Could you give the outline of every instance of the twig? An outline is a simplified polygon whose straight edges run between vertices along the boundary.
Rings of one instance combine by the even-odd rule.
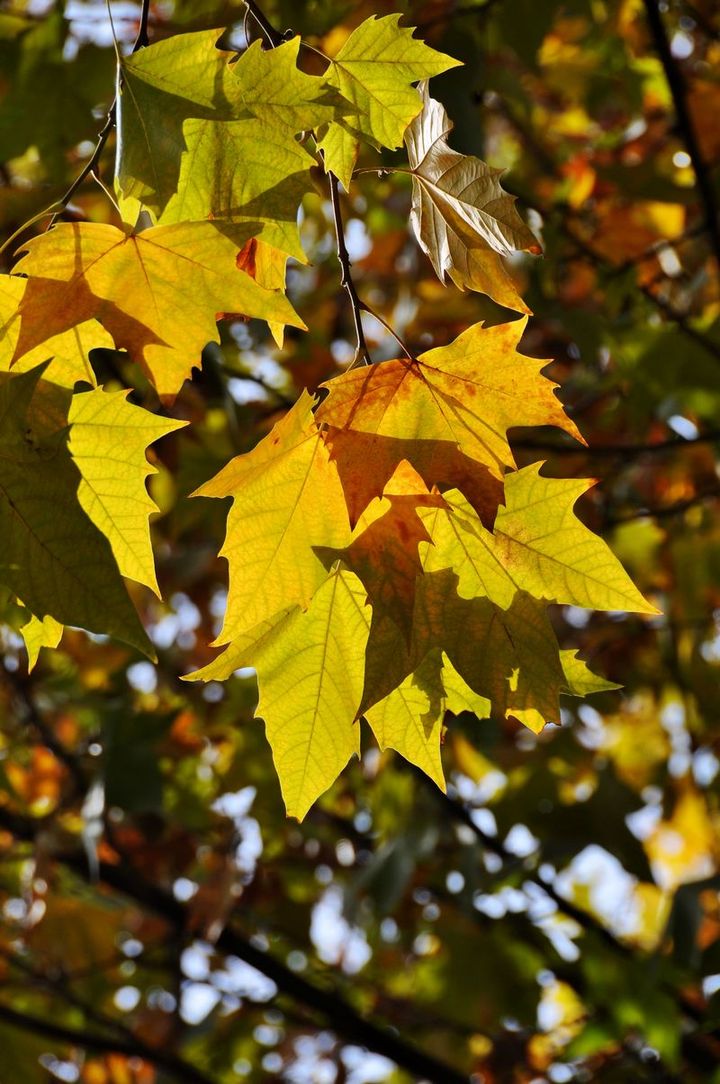
[[[614,526],[640,518],[651,517],[655,519],[671,518],[707,501],[720,499],[720,486],[677,501],[671,504],[655,507],[641,507],[629,513],[607,518],[604,522],[605,528]]]
[[[635,443],[604,445],[593,444],[586,447],[578,444],[567,444],[530,438],[512,440],[513,447],[528,450],[545,452],[564,455],[588,455],[593,457],[610,458],[618,455],[627,456],[638,456],[679,450],[703,444],[720,443],[720,429],[709,431],[688,439],[678,438],[670,438],[645,444]]]
[[[272,980],[283,994],[307,1007],[324,1019],[345,1040],[365,1047],[390,1059],[411,1074],[438,1084],[470,1084],[468,1076],[430,1054],[419,1049],[392,1031],[362,1016],[336,989],[324,988],[309,981],[269,953],[258,948],[232,927],[226,926],[215,943],[221,952],[236,956]],[[175,928],[187,928],[191,926],[189,910],[168,891],[148,880],[125,862],[118,863],[100,862],[98,871],[100,880],[136,903],[154,912]],[[43,820],[23,817],[0,805],[0,827],[10,832],[18,840],[34,844],[37,833],[44,831]],[[93,883],[84,855],[80,850],[53,855],[87,885]],[[78,1046],[83,1041],[77,1036]]]
[[[332,172],[328,172],[329,185],[337,245],[337,255],[341,270],[341,283],[348,295],[352,310],[357,342],[354,366],[360,361],[369,366],[372,362],[364,336],[361,313],[365,311],[369,311],[359,298],[352,277],[350,260],[345,239],[339,193],[339,183],[337,178]]]
[[[191,1084],[214,1084],[211,1078],[179,1057],[153,1048],[136,1038],[129,1039],[105,1037],[95,1033],[77,1030],[18,1011],[0,1003],[0,1020],[9,1025],[78,1048],[103,1053],[118,1053],[130,1058],[139,1058],[172,1074],[177,1080]]]
[[[48,225],[48,229],[54,224],[59,216],[69,203],[76,192],[90,175],[94,175],[107,142],[116,124],[119,88],[106,115],[104,126],[98,136],[96,144],[91,157],[62,197],[57,201],[61,209],[54,213]],[[132,55],[148,45],[148,25],[150,5],[150,0],[142,0],[142,5],[139,29],[132,48]],[[120,79],[118,75],[118,88],[120,84]]]
[[[705,223],[719,273],[720,271],[720,217],[714,189],[707,166],[703,157],[695,127],[688,107],[686,83],[681,69],[675,61],[657,0],[643,0],[648,23],[665,75],[671,93],[679,130],[691,161],[695,175],[698,191],[704,210]]]

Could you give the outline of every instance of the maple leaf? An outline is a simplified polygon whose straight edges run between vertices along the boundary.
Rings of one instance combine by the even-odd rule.
[[[318,423],[330,425],[326,440],[332,449],[339,431],[367,434],[381,439],[375,441],[358,497],[356,472],[346,469],[342,476],[349,506],[357,513],[366,495],[379,495],[399,460],[393,459],[398,454],[412,463],[427,485],[454,485],[467,490],[467,496],[478,505],[478,513],[491,524],[502,492],[490,480],[502,481],[505,467],[515,465],[506,432],[514,426],[556,425],[582,442],[579,432],[552,391],[556,385],[539,374],[547,362],[530,359],[515,352],[526,323],[523,319],[487,329],[478,323],[463,333],[451,344],[428,351],[415,360],[401,359],[349,371],[321,386],[329,392],[315,413]],[[422,451],[416,464],[411,447],[404,442],[418,442],[418,448],[441,443],[437,458]],[[340,452],[336,461],[341,471],[352,457]],[[468,470],[467,459],[477,464],[475,471]]]
[[[76,497],[81,478],[66,446],[67,429],[41,428],[42,411],[28,417],[42,367],[38,367],[29,373],[7,376],[0,382],[0,455],[3,465],[0,487],[0,527],[4,541],[0,572],[0,579],[40,621],[48,615],[62,625],[75,625],[95,632],[113,635],[153,657],[153,652],[119,574],[108,541],[86,514]]]
[[[382,505],[387,506],[366,527],[362,522],[356,537],[343,549],[317,549],[318,553],[330,564],[338,559],[360,579],[364,586],[375,615],[385,614],[397,623],[409,638],[412,625],[416,580],[423,570],[417,547],[421,541],[430,542],[431,538],[418,514],[419,508],[444,507],[445,503],[439,494],[430,492],[418,474],[406,461],[402,461],[384,489]]]
[[[96,380],[89,358],[90,351],[97,348],[114,349],[114,341],[97,320],[89,320],[55,336],[51,337],[35,348],[17,357],[17,349],[20,326],[17,315],[27,288],[27,280],[16,275],[0,275],[0,371],[7,372],[12,368],[16,371],[25,372],[49,360],[49,365],[44,374],[44,378],[65,387],[72,387],[77,381],[85,381],[94,385]]]
[[[213,680],[244,664],[257,670],[259,694],[258,716],[263,717],[288,814],[302,820],[313,802],[332,785],[351,757],[360,753],[360,736],[357,712],[362,690],[365,646],[370,620],[369,608],[364,604],[365,590],[354,575],[337,567],[321,584],[305,613],[296,607],[232,643],[223,655],[203,669],[187,677],[191,680]]]
[[[100,388],[73,396],[68,416],[70,427],[69,450],[81,474],[78,496],[79,503],[92,521],[108,539],[121,574],[149,587],[159,596],[149,530],[149,516],[159,510],[146,490],[146,479],[156,471],[147,461],[146,450],[149,445],[163,436],[182,428],[187,423],[159,418],[144,409],[127,402],[128,391],[108,392]]]
[[[239,243],[250,237],[258,238],[303,262],[307,261],[300,243],[297,225],[298,209],[304,194],[312,190],[310,170],[316,160],[282,130],[270,127],[262,121],[242,120],[225,123],[190,119],[182,126],[187,149],[182,154],[177,192],[172,196],[159,220],[161,224],[208,219]]]
[[[496,254],[508,255],[517,250],[539,251],[537,240],[515,210],[515,198],[504,192],[497,180],[503,171],[493,169],[479,159],[461,154],[450,147],[445,138],[453,127],[443,106],[429,96],[427,84],[422,85],[423,109],[409,127],[405,136],[411,170],[413,191],[411,222],[420,246],[430,259],[441,282],[449,275],[460,288],[468,287],[488,293],[502,304],[512,301],[512,307],[525,308],[519,298],[508,293],[507,277]]]
[[[330,63],[325,78],[354,109],[348,119],[333,122],[328,131],[320,133],[319,149],[323,151],[326,168],[336,174],[347,190],[355,158],[357,139],[364,139],[375,145],[394,149],[401,146],[406,127],[423,106],[413,83],[434,76],[459,65],[458,61],[435,50],[413,36],[413,29],[398,26],[401,15],[371,16],[353,31]]]
[[[188,170],[187,151],[193,164],[198,161],[198,147],[208,152],[206,139],[223,140],[222,133],[209,137],[205,128],[218,122],[231,122],[254,117],[263,125],[266,136],[272,127],[283,130],[287,141],[294,134],[326,122],[335,115],[337,95],[320,78],[306,75],[296,67],[300,41],[297,37],[269,52],[262,49],[259,42],[253,42],[242,56],[215,47],[224,30],[212,29],[176,36],[143,49],[122,60],[123,78],[119,102],[119,137],[117,183],[124,197],[133,197],[158,215],[188,183],[195,189],[199,183]],[[207,158],[203,165],[204,173],[212,174],[212,158]]]
[[[162,397],[172,399],[199,360],[200,352],[208,342],[219,342],[215,318],[238,314],[304,327],[285,296],[265,289],[236,267],[238,248],[209,223],[189,223],[154,227],[136,235],[127,235],[114,226],[94,223],[62,224],[28,242],[15,270],[30,276],[16,313],[19,324],[14,359],[91,318],[100,318],[119,349],[124,349],[142,366]]]
[[[427,570],[418,583],[414,624],[415,656],[420,661],[430,648],[440,646],[456,670],[473,692],[490,701],[492,714],[499,718],[514,718],[538,733],[548,722],[559,722],[559,696],[565,685],[556,638],[546,613],[545,605],[524,592],[518,592],[507,609],[501,608],[485,597],[463,598],[458,594],[457,576],[450,568],[435,572]]]
[[[439,680],[437,659],[428,655],[422,664],[391,693],[366,711],[365,715],[381,750],[393,749],[428,775],[442,791],[446,789],[440,754],[440,745],[445,706],[445,689]]]
[[[657,609],[645,601],[603,539],[591,532],[573,513],[574,503],[594,483],[584,480],[547,478],[538,473],[542,464],[534,464],[505,476],[505,507],[500,507],[492,533],[486,530],[466,500],[458,493],[446,494],[447,508],[419,514],[424,518],[434,544],[426,550],[425,567],[429,572],[451,567],[458,573],[460,593],[468,599],[482,594],[507,610],[518,592],[525,591],[540,599],[599,610],[619,610],[655,614]]]
[[[328,426],[323,429],[323,436],[341,478],[351,527],[355,525],[368,504],[380,495],[399,464],[404,461],[409,462],[428,487],[435,486],[441,490],[457,488],[463,492],[486,524],[492,526],[497,508],[503,497],[503,482],[486,471],[478,468],[478,463],[463,453],[455,442],[441,440],[403,439]]]
[[[181,155],[185,149],[182,123],[190,117],[232,120],[230,61],[235,54],[215,48],[223,30],[211,29],[177,36],[149,46],[121,59],[122,78],[117,108],[118,137],[116,183],[124,197],[132,197],[156,212],[161,211],[177,189]]]
[[[348,539],[349,529],[339,477],[316,426],[311,410],[312,398],[305,392],[280,422],[253,450],[230,461],[219,474],[196,491],[198,496],[235,498],[228,517],[227,536],[221,552],[229,563],[229,591],[225,621],[219,643],[226,643],[293,603],[308,607],[316,590],[328,575],[317,549],[342,547]]]
[[[263,49],[259,41],[253,42],[230,69],[234,82],[231,89],[236,115],[240,115],[243,110],[255,117],[267,127],[276,126],[285,129],[294,134],[315,128],[333,118],[338,108],[342,110],[347,106],[325,78],[307,75],[297,67],[301,38],[297,36],[271,50]]]
[[[409,126],[405,135],[413,182],[413,200],[412,221],[419,241],[431,259],[441,280],[445,280],[445,272],[462,271],[467,249],[481,247],[506,256],[518,251],[539,252],[538,241],[515,210],[515,198],[504,191],[498,181],[503,171],[491,167],[478,158],[461,154],[450,147],[446,138],[454,127],[443,105],[430,97],[426,81],[419,88],[423,103],[422,110]]]

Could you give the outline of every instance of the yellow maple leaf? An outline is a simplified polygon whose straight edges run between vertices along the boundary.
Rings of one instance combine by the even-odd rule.
[[[240,315],[305,327],[283,294],[264,289],[236,266],[238,247],[209,223],[196,222],[150,228],[138,234],[127,234],[113,226],[94,223],[62,223],[26,244],[26,254],[13,270],[30,276],[16,314],[19,327],[13,361],[49,340],[95,317],[101,320],[119,349],[124,349],[142,366],[162,397],[172,399],[199,360],[204,345],[219,341],[215,321],[223,316]]]

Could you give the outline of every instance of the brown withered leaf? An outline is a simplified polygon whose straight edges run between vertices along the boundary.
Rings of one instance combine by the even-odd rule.
[[[469,288],[486,293],[499,303],[524,312],[528,311],[498,257],[518,251],[540,252],[538,241],[515,210],[515,198],[503,191],[498,179],[502,173],[477,158],[461,154],[450,147],[446,138],[453,127],[442,104],[431,98],[425,83],[420,87],[424,103],[422,111],[408,127],[405,138],[411,169],[413,192],[411,220],[418,242],[430,259],[441,282],[448,276],[462,289]]]

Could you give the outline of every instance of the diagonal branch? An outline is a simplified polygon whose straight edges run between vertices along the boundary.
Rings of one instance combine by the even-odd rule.
[[[698,192],[704,211],[705,224],[718,269],[720,273],[720,211],[708,167],[704,160],[696,131],[688,105],[687,88],[683,73],[672,54],[669,40],[657,0],[644,0],[646,16],[656,49],[663,68],[673,101],[679,132],[687,150],[695,174]]]
[[[22,1012],[0,1003],[0,1021],[14,1027],[64,1044],[98,1053],[115,1053],[131,1058],[138,1058],[166,1071],[183,1084],[215,1084],[212,1080],[200,1070],[174,1055],[153,1048],[138,1039],[113,1038],[71,1028]]]
[[[312,983],[266,951],[259,949],[232,927],[226,925],[215,943],[220,951],[238,957],[273,981],[280,992],[319,1015],[344,1041],[362,1046],[386,1057],[411,1074],[437,1084],[470,1084],[468,1076],[432,1055],[419,1049],[391,1030],[362,1016],[337,990]],[[98,869],[99,880],[157,915],[177,929],[191,925],[187,908],[165,889],[149,880],[125,863],[115,864],[100,862]],[[0,828],[10,832],[17,840],[32,843],[45,826],[42,820],[35,821],[0,807]],[[83,852],[75,851],[53,855],[85,883],[94,884]],[[83,1046],[81,1036],[76,1035],[78,1045]],[[135,1049],[135,1056],[145,1056]],[[108,1050],[110,1040],[104,1041]]]

